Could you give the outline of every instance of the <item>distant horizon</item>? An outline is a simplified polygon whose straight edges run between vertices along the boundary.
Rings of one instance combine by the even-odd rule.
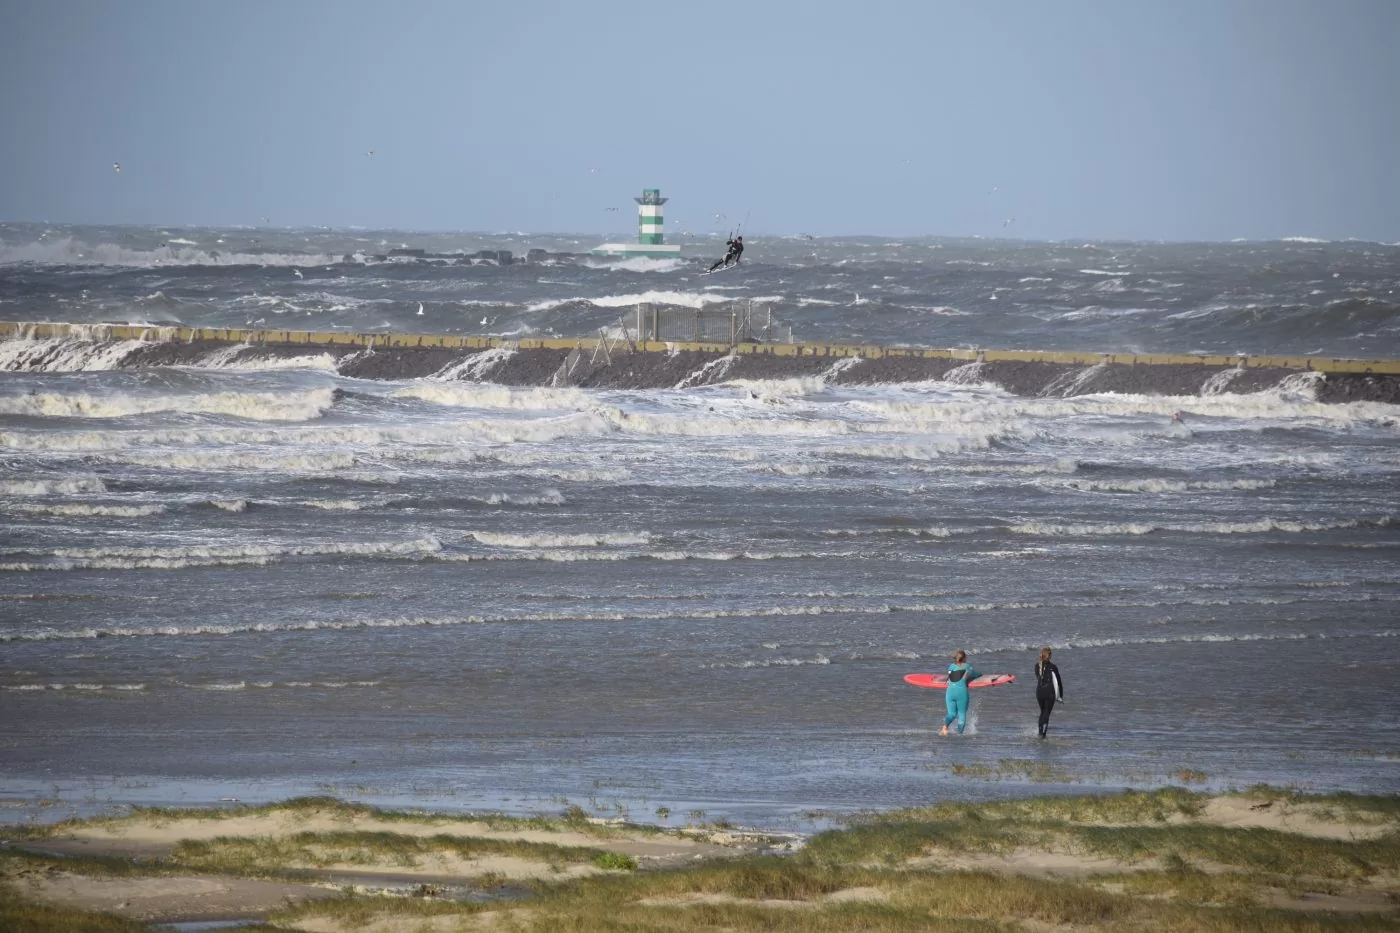
[[[313,224],[268,225],[187,223],[104,222],[0,219],[0,227],[23,225],[74,228],[122,228],[148,230],[207,230],[311,232],[330,233],[342,232],[495,237],[532,237],[577,238],[624,237],[623,232],[601,233],[596,231],[538,230],[476,230],[461,228],[421,228],[386,226],[336,226]],[[1400,240],[1393,242],[1354,236],[1326,237],[1298,234],[1280,236],[1188,239],[1068,236],[1059,238],[1013,237],[973,234],[922,233],[902,235],[871,233],[808,234],[803,232],[781,233],[756,231],[743,234],[751,239],[802,239],[825,240],[848,239],[977,241],[991,243],[1063,244],[1068,243],[1146,243],[1168,245],[1254,243],[1296,243],[1300,244],[1359,243],[1400,248]],[[665,242],[678,244],[680,236],[709,239],[723,239],[727,233],[715,232],[676,234],[667,232]]]

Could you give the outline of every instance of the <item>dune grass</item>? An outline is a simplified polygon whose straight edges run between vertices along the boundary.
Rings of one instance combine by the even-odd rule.
[[[111,915],[37,903],[23,899],[12,887],[0,884],[0,930],[30,933],[147,933],[147,924]]]
[[[1309,914],[1253,906],[1243,882],[1202,879],[1187,871],[1171,878],[1166,872],[1123,892],[1104,891],[1099,885],[971,872],[932,873],[878,868],[846,870],[769,856],[689,869],[627,876],[593,877],[541,888],[527,904],[473,906],[460,914],[501,913],[510,919],[501,928],[528,933],[563,930],[579,933],[716,930],[803,933],[875,931],[901,933],[930,930],[1024,931],[1024,920],[1055,928],[1079,930],[1232,933],[1368,933],[1400,929],[1394,916]],[[335,916],[361,923],[386,914],[452,914],[452,907],[395,902],[373,904],[359,901],[302,904],[276,916],[282,924],[313,916]],[[841,902],[840,892],[873,888],[879,896]]]
[[[70,833],[83,827],[115,827],[134,820],[145,820],[157,825],[169,825],[186,820],[230,820],[249,817],[276,816],[308,820],[320,817],[347,824],[367,820],[449,826],[475,822],[493,831],[581,832],[600,838],[611,838],[624,828],[630,833],[657,834],[667,832],[664,828],[641,824],[623,824],[593,821],[582,807],[572,805],[565,808],[557,818],[544,815],[512,816],[494,812],[447,813],[415,809],[384,809],[366,804],[344,801],[332,796],[312,795],[258,805],[239,804],[225,807],[185,808],[133,806],[116,815],[72,819],[50,824],[30,824],[10,828],[32,840]]]
[[[166,861],[171,866],[207,873],[271,876],[306,868],[323,869],[337,864],[369,869],[377,867],[412,869],[435,857],[448,856],[464,860],[495,856],[508,856],[559,866],[595,862],[606,853],[596,848],[448,835],[425,837],[386,832],[339,831],[335,832],[303,832],[281,837],[220,837],[210,840],[182,840]]]
[[[528,898],[465,904],[437,897],[348,896],[289,907],[268,919],[284,931],[314,917],[348,932],[382,918],[446,922],[447,928],[504,930],[522,933],[703,930],[774,933],[1067,930],[1112,933],[1344,933],[1400,932],[1400,798],[1302,794],[1271,788],[1252,788],[1240,794],[1253,805],[1295,809],[1312,817],[1397,827],[1369,840],[1332,838],[1274,829],[1220,825],[1204,820],[1211,796],[1176,787],[1155,791],[937,806],[861,816],[844,828],[820,833],[793,855],[751,855],[633,871],[636,861],[595,847],[353,829],[356,817],[384,818],[382,811],[311,797],[262,811],[348,814],[345,830],[181,842],[167,860],[136,864],[103,859],[106,871],[154,873],[174,871],[273,876],[335,865],[431,870],[435,857],[513,856],[558,866],[587,863],[624,870],[568,880],[552,878],[528,884]],[[1000,870],[968,870],[959,854],[1037,853],[1115,860],[1120,866],[1094,875],[1088,867],[1072,877],[1031,877]],[[1356,897],[1356,912],[1315,912],[1266,906],[1283,894],[1297,896],[1312,892]],[[0,902],[0,929],[119,931],[138,927],[16,924],[3,911],[31,909],[12,894]],[[548,824],[562,832],[587,822],[586,813],[575,807]],[[1378,914],[1359,911],[1388,892],[1396,906]],[[507,820],[510,826],[545,829],[544,821]],[[413,812],[405,818],[434,825],[432,816]],[[63,868],[75,871],[84,860],[64,860]]]

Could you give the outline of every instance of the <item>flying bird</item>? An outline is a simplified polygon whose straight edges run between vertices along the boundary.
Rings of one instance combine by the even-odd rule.
[[[293,271],[294,275],[299,279],[304,278],[303,274],[300,269],[295,269],[294,267]]]
[[[619,209],[616,207],[607,207],[604,211],[611,212],[615,212]]]
[[[1015,217],[1008,217],[1003,223],[1003,228],[1007,227],[1015,221]]]
[[[993,186],[988,194],[995,193],[999,190],[998,186]]]
[[[372,150],[368,150],[367,155],[368,157],[373,158],[375,155],[375,150],[371,149]]]
[[[114,171],[120,173],[121,169],[119,162],[113,162],[112,165]]]

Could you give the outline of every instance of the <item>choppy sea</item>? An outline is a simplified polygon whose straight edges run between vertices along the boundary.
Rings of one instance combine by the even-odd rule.
[[[325,793],[380,803],[534,812],[575,804],[640,819],[722,818],[774,828],[801,828],[834,813],[1003,795],[1173,783],[1222,788],[1259,782],[1374,792],[1400,789],[1400,406],[1317,403],[1305,378],[1252,395],[1020,397],[978,381],[841,386],[820,377],[631,391],[507,387],[475,381],[470,367],[419,380],[350,380],[320,355],[233,365],[215,350],[201,365],[124,370],[120,352],[6,341],[0,357],[0,805],[25,815],[44,797],[56,814],[129,803],[211,803]],[[1400,357],[1400,246],[1357,242],[1162,244],[751,237],[743,268],[701,279],[722,240],[691,240],[683,260],[613,260],[563,255],[505,265],[467,264],[450,257],[485,250],[581,252],[604,237],[293,230],[59,227],[0,224],[0,319],[562,336],[595,334],[641,303],[696,308],[752,299],[806,340],[947,346]],[[903,684],[904,673],[941,670],[960,647],[981,671],[1017,673],[1019,683],[977,692],[968,736],[941,739],[942,695]],[[1066,697],[1045,743],[1036,738],[1031,666],[1047,644],[1064,674]],[[375,259],[400,246],[449,257]]]

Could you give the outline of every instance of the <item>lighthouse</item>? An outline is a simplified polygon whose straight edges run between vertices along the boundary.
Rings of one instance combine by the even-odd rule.
[[[631,258],[644,256],[659,258],[679,258],[681,246],[664,243],[664,204],[670,199],[661,196],[660,189],[643,189],[642,195],[634,199],[638,205],[638,235],[636,243],[605,243],[591,250],[591,254]]]

